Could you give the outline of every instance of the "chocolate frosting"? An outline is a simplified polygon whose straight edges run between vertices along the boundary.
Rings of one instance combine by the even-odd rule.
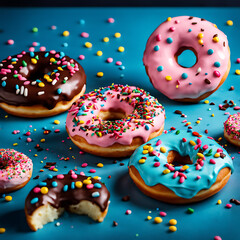
[[[26,199],[25,203],[25,207],[29,215],[32,215],[35,210],[41,206],[48,204],[55,208],[64,207],[62,208],[68,209],[68,206],[78,204],[80,201],[85,200],[89,201],[99,206],[102,212],[107,208],[110,194],[105,185],[96,179],[85,176],[75,174],[74,171],[70,171],[68,174],[60,175],[65,177],[63,179],[59,179],[58,175],[53,177],[51,176],[31,190]],[[86,179],[90,179],[93,185],[93,188],[88,189],[84,183],[81,188],[77,188],[74,183],[78,181],[82,182]],[[43,194],[39,191],[36,191],[36,188],[41,189],[43,186],[48,188],[48,194]],[[68,186],[66,191],[64,191],[64,186]],[[93,195],[97,192],[97,196]],[[74,189],[72,189],[73,185],[75,186]],[[37,202],[31,200],[36,200],[37,197]]]
[[[41,105],[49,109],[53,109],[59,101],[68,101],[72,100],[74,96],[81,92],[82,88],[86,82],[86,76],[84,71],[80,64],[75,60],[71,59],[62,52],[49,51],[51,52],[23,52],[17,55],[11,56],[4,60],[0,64],[0,102],[4,102],[8,104],[17,106],[22,105],[26,106]],[[49,74],[49,79],[47,79],[45,74]]]

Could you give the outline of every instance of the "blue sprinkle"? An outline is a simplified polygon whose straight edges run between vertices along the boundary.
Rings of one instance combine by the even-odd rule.
[[[48,184],[45,182],[41,182],[40,181],[39,186],[43,187],[41,186],[46,186]]]
[[[96,183],[95,182],[94,187],[99,189],[102,188],[101,184],[100,183]]]
[[[220,67],[221,66],[220,62],[215,62],[214,65],[216,67]]]
[[[209,49],[207,53],[209,54],[207,55],[212,55],[214,53],[213,49]]]
[[[123,78],[124,78],[124,74],[121,74],[120,77]]]
[[[39,83],[42,81],[38,79],[35,81]]]
[[[62,43],[63,47],[68,47],[68,43],[63,43],[63,45]]]
[[[155,46],[154,47],[154,51],[159,51],[160,47],[157,45]]]
[[[60,88],[58,88],[57,91],[58,94],[61,94],[62,93],[62,89]]]
[[[48,57],[49,56],[49,52],[45,53],[44,57]]]
[[[48,174],[47,178],[50,179],[54,178],[53,177],[53,175],[49,174]]]
[[[205,75],[208,75],[208,73],[205,73]]]
[[[188,29],[188,32],[191,32],[192,30],[193,29]]]
[[[71,189],[75,189],[75,182],[71,182]]]
[[[189,81],[189,85],[192,85],[191,81],[190,83]]]
[[[192,132],[192,129],[187,129],[187,132]]]
[[[36,42],[36,46],[39,46],[41,44],[38,42]]]
[[[34,57],[34,52],[30,52],[30,56],[33,57]]]
[[[187,79],[188,78],[188,74],[187,73],[183,73],[182,76],[183,79]]]
[[[64,57],[65,55],[65,53],[61,51],[60,54],[61,57]]]
[[[12,58],[11,61],[13,62],[15,62],[19,59],[17,58]]]
[[[148,131],[149,130],[149,126],[147,125],[145,125],[145,129]]]
[[[120,66],[119,69],[121,70],[125,70],[125,66]]]
[[[157,71],[158,69],[158,73],[159,72],[163,71],[163,66],[158,66]]]
[[[155,157],[154,160],[154,161],[159,162],[160,160],[160,158],[159,157]]]
[[[59,184],[55,181],[52,182],[52,187],[57,187],[58,185]]]
[[[94,114],[94,111],[92,109],[91,114]]]
[[[78,22],[83,25],[85,24],[85,20],[83,19],[82,19]]]
[[[100,195],[100,193],[98,192],[93,192],[92,195],[93,198],[101,196]]]
[[[105,105],[103,104],[99,105],[102,107]]]
[[[17,85],[15,86],[16,90],[19,89],[19,85]]]
[[[56,73],[58,70],[56,69],[52,71]]]
[[[171,44],[173,41],[173,39],[171,38],[167,38],[167,43]]]
[[[6,81],[2,81],[2,87],[6,87]]]
[[[69,191],[68,190],[68,185],[64,185],[63,190],[65,192]]]
[[[34,198],[29,202],[32,204],[34,204],[38,202],[40,200],[36,197]]]

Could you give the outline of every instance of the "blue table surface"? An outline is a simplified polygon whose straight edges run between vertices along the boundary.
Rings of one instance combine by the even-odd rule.
[[[86,72],[87,78],[87,92],[99,87],[115,83],[136,85],[147,90],[165,106],[166,116],[165,129],[169,130],[172,126],[182,130],[188,129],[182,121],[186,119],[197,132],[204,134],[205,128],[209,131],[208,135],[218,139],[223,137],[223,122],[227,119],[228,115],[218,109],[218,105],[223,103],[224,99],[233,100],[239,107],[240,77],[234,73],[239,66],[236,60],[239,56],[239,43],[240,35],[239,8],[34,8],[0,8],[0,60],[30,48],[33,42],[38,42],[49,50],[63,51],[68,55],[76,59],[82,54],[86,57],[83,61],[79,60]],[[223,138],[220,142],[234,158],[235,171],[224,189],[214,196],[202,202],[178,206],[160,202],[146,196],[139,191],[128,175],[128,159],[106,159],[88,154],[80,154],[78,149],[68,138],[65,127],[66,112],[57,116],[41,119],[28,119],[11,116],[0,109],[0,146],[4,148],[13,148],[26,154],[33,159],[34,166],[33,177],[40,175],[38,180],[31,179],[24,189],[9,194],[14,198],[10,203],[0,197],[0,227],[6,228],[6,233],[0,235],[0,239],[8,240],[15,239],[65,239],[69,237],[73,239],[170,239],[213,239],[217,235],[224,239],[240,239],[239,226],[240,207],[235,205],[230,210],[225,207],[231,198],[239,199],[240,179],[239,149],[228,144]],[[146,74],[142,61],[143,53],[147,39],[155,28],[168,17],[181,15],[199,16],[215,23],[228,37],[231,50],[231,69],[227,79],[220,89],[208,98],[209,103],[187,104],[171,101],[153,88]],[[71,169],[76,169],[90,175],[89,170],[93,168],[106,184],[111,194],[111,201],[108,214],[103,223],[97,223],[86,216],[82,216],[66,213],[55,222],[45,225],[43,229],[32,233],[26,223],[24,212],[24,201],[29,191],[40,181],[44,180],[48,173],[55,173],[42,167],[48,162],[55,162],[59,173],[66,173]],[[168,229],[168,221],[173,218],[177,220],[177,232],[171,233]],[[154,224],[153,220],[162,211],[168,213],[161,224]],[[25,133],[31,131],[32,142],[27,143]],[[186,115],[185,119],[173,112],[180,109]],[[67,30],[71,33],[69,37],[62,37],[63,30]],[[88,40],[94,46],[90,49],[83,46]],[[34,147],[38,143],[45,150],[38,152]],[[124,203],[121,198],[126,195],[130,196],[130,201]],[[7,39],[12,39],[16,42],[12,45],[6,45]],[[84,38],[79,35],[83,32],[89,33],[89,38]],[[48,136],[43,134],[44,129],[53,130]],[[193,214],[186,213],[189,206],[195,210]],[[114,24],[106,22],[109,17],[115,18]],[[233,26],[227,26],[226,21],[230,19],[234,22]],[[125,51],[121,53],[117,51],[119,46],[124,46]],[[113,57],[113,63],[105,63],[108,57]],[[116,61],[121,61],[124,67],[120,68],[116,65]],[[118,38],[113,37],[115,32],[120,32],[122,36]],[[103,72],[104,76],[100,78],[96,77],[97,72]],[[101,169],[95,165],[100,162],[105,166]],[[105,37],[109,37],[108,44],[101,41]],[[237,113],[232,107],[225,112]],[[81,163],[89,163],[85,169],[81,167]],[[129,216],[124,213],[129,209],[133,212]],[[103,52],[102,56],[95,55],[98,50]],[[53,123],[56,119],[61,121],[58,126]],[[37,33],[32,32],[33,27],[39,28]],[[11,134],[15,130],[19,130],[20,134]],[[235,91],[228,91],[231,86],[235,87]],[[219,199],[223,200],[221,205],[216,204]],[[113,227],[113,221],[117,222],[119,226]],[[54,133],[54,129],[60,129],[60,133]],[[146,221],[147,216],[151,216],[152,220]],[[50,29],[53,25],[57,26],[56,30]],[[198,118],[202,119],[198,125],[196,122]],[[58,221],[61,226],[55,226]],[[212,101],[216,105],[209,105]],[[19,145],[13,147],[14,142]],[[79,21],[85,20],[84,24]],[[45,138],[45,142],[40,141]],[[44,168],[44,172],[39,171]]]

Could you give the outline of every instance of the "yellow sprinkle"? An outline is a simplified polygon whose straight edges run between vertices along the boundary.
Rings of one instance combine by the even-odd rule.
[[[8,115],[5,115],[5,118],[8,118]]]
[[[89,179],[85,179],[84,181],[83,179],[83,184],[87,185],[92,183],[93,182]]]
[[[176,225],[177,224],[177,220],[175,219],[171,219],[170,221],[169,219],[169,224],[172,225]]]
[[[203,40],[201,39],[197,41],[199,42],[198,43],[201,45],[203,45]]]
[[[164,78],[168,81],[171,81],[172,79],[172,77],[171,76],[167,76]]]
[[[103,52],[101,51],[97,51],[96,55],[98,56],[102,56],[103,54]]]
[[[165,169],[163,172],[163,174],[167,174],[171,172],[170,171],[169,169]]]
[[[143,154],[147,154],[148,152],[148,150],[143,150],[142,152]]]
[[[219,38],[218,37],[214,37],[213,40],[213,42],[219,42]]]
[[[13,62],[10,64],[14,64],[13,65],[17,63],[18,62]]]
[[[154,220],[154,222],[158,224],[162,222],[163,221],[161,217],[155,217]]]
[[[48,192],[48,188],[46,187],[42,187],[41,190],[42,195],[43,194],[47,194]]]
[[[36,157],[38,157],[38,155],[36,154],[33,155]]]
[[[97,167],[102,168],[104,165],[102,163],[98,163],[97,166]]]
[[[34,58],[31,58],[31,62],[34,64],[38,63],[36,62],[38,61]]]
[[[77,188],[82,188],[83,184],[81,181],[77,181],[76,180],[75,185]]]
[[[84,124],[86,122],[82,120],[81,119],[79,123],[82,124]]]
[[[56,68],[60,71],[63,71],[62,67],[60,67]]]
[[[233,21],[231,20],[229,20],[226,22],[228,26],[232,26],[233,25]]]
[[[10,195],[6,196],[5,197],[5,201],[9,202],[12,201],[12,196],[8,196]]]
[[[199,33],[197,37],[200,39],[202,39],[204,35],[203,33]]]
[[[215,24],[212,25],[216,28],[217,28],[217,25]]]
[[[151,145],[148,149],[148,150],[150,153],[154,151],[153,147]]]
[[[40,161],[40,163],[43,163],[43,161]]]
[[[216,115],[212,114],[211,116],[214,117]]]
[[[238,68],[236,71],[235,69],[235,74],[238,75],[240,75],[240,70]]]
[[[145,163],[145,159],[140,159],[139,162],[140,164],[144,164]]]
[[[188,165],[184,165],[184,167],[183,165],[181,169],[184,170],[188,169],[190,167]]]
[[[173,18],[169,17],[168,16],[167,21],[171,21],[171,19]]]
[[[153,218],[151,216],[147,216],[147,220],[151,220]]]
[[[207,104],[209,103],[209,100],[205,100],[204,103]]]
[[[145,150],[149,150],[147,149],[151,146],[147,145],[144,145],[143,148]]]
[[[163,153],[166,153],[167,149],[164,147],[160,147],[160,151]]]
[[[201,157],[199,158],[204,158],[204,155],[201,153],[197,153],[197,156]]]
[[[55,168],[54,169],[53,167],[53,171],[56,172],[59,170]]]
[[[42,169],[38,170],[41,172],[44,172],[44,170]]]
[[[175,226],[170,226],[169,229],[172,233],[173,232],[177,231],[177,227]]]
[[[97,75],[97,77],[103,77],[104,73],[102,72],[98,72]]]
[[[17,143],[13,143],[13,146],[17,146],[19,144]]]
[[[52,82],[52,79],[50,78],[46,80],[48,81],[46,82]]]
[[[108,37],[104,37],[103,40],[103,42],[109,42],[109,38]]]
[[[94,176],[93,179],[97,180],[101,180],[101,177],[97,176]]]
[[[214,157],[217,158],[221,157],[220,156],[220,153],[215,153]]]
[[[47,74],[45,74],[44,77],[44,79],[48,80],[49,78],[50,80],[50,76]]]
[[[124,50],[124,47],[120,46],[118,49],[119,52],[124,52],[125,48]]]
[[[61,34],[66,37],[70,35],[69,31],[65,31]]]
[[[193,146],[195,146],[197,144],[192,140],[191,139],[189,143]]]
[[[55,62],[56,61],[55,58],[50,58],[50,62]]]
[[[86,42],[85,45],[86,48],[92,48],[92,43],[88,42]]]
[[[222,204],[222,200],[221,202],[220,198],[217,202],[218,205]]]
[[[45,139],[41,139],[40,142],[42,142],[42,143],[46,141]]]
[[[197,120],[196,123],[199,124],[200,122],[200,120]]]
[[[0,228],[0,234],[2,234],[6,232],[6,229],[4,228]]]
[[[58,125],[59,123],[60,125],[60,121],[58,120],[54,120],[54,124]]]
[[[121,33],[118,32],[113,35],[117,38],[120,38],[121,37]]]
[[[46,85],[42,82],[41,82],[39,83],[38,84],[39,87],[44,87]]]
[[[98,132],[98,137],[102,137],[102,133],[100,132]]]

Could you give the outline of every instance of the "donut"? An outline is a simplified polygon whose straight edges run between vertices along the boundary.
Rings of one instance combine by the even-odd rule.
[[[6,193],[14,191],[19,189],[25,186],[29,181],[32,175],[32,171],[33,167],[32,160],[29,158],[24,154],[17,151],[13,149],[0,149],[0,193]]]
[[[74,101],[84,94],[86,86],[86,76],[82,67],[78,62],[65,55],[66,53],[53,51],[47,52],[23,52],[17,55],[8,57],[0,63],[0,107],[10,114],[23,117],[35,118],[52,116],[68,110]]]
[[[232,159],[225,150],[210,137],[200,135],[196,132],[188,132],[184,130],[177,130],[160,136],[153,139],[139,147],[134,153],[130,159],[129,164],[129,172],[130,176],[138,188],[145,194],[155,199],[169,203],[178,204],[182,204],[196,202],[203,200],[213,195],[223,188],[228,181],[230,176],[233,171],[233,166]]]
[[[110,194],[105,185],[95,178],[93,178],[77,174],[72,170],[67,174],[60,174],[56,176],[48,175],[48,178],[40,183],[30,191],[25,201],[25,213],[27,222],[30,228],[34,231],[43,228],[44,225],[57,219],[66,210],[78,214],[83,214],[87,215],[95,221],[102,222],[107,214],[109,202]]]
[[[201,18],[186,16],[169,18],[164,22],[152,33],[147,42],[143,58],[143,62],[148,76],[154,87],[170,99],[185,102],[197,102],[209,96],[221,86],[227,77],[230,69],[230,51],[226,35],[216,27],[216,25]],[[188,68],[181,66],[178,62],[178,57],[184,50],[191,50],[196,56],[196,62],[192,67]]]
[[[73,143],[86,152],[96,155],[106,157],[123,157],[130,156],[138,146],[161,134],[164,128],[165,110],[158,100],[142,89],[133,86],[112,84],[113,85],[106,87],[102,87],[82,96],[77,102],[73,104],[67,116],[66,125],[66,129]]]
[[[235,145],[239,147],[240,147],[240,112],[237,113],[232,115],[231,114],[228,118],[224,123],[224,136],[226,140]]]

